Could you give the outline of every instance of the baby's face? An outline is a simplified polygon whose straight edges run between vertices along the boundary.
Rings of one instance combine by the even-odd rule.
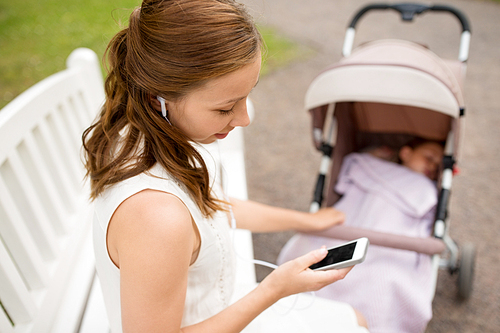
[[[429,178],[435,180],[437,176],[437,172],[442,160],[443,154],[443,147],[436,143],[429,142],[421,145],[414,149],[406,146],[401,149],[400,153],[400,157],[402,161],[402,164],[417,172],[424,174]]]

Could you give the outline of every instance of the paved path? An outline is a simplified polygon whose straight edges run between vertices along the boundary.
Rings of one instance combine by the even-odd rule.
[[[467,123],[461,161],[461,175],[455,178],[450,209],[452,222],[451,235],[458,242],[474,242],[478,250],[474,291],[470,300],[462,304],[456,297],[456,278],[441,270],[433,306],[434,316],[425,332],[500,332],[500,183],[500,113],[498,109],[500,104],[500,4],[488,1],[470,0],[446,0],[439,1],[461,9],[470,19],[472,30],[472,38],[466,85]],[[339,60],[346,25],[356,10],[368,2],[359,0],[316,0],[312,1],[294,0],[244,0],[258,21],[274,27],[284,34],[314,51],[313,55],[290,65],[262,78],[252,97],[256,107],[255,122],[246,130],[246,149],[250,198],[275,205],[307,211],[319,163],[319,156],[313,149],[310,130],[310,118],[303,108],[303,98],[309,83],[323,68]],[[455,58],[458,54],[460,27],[450,15],[424,15],[411,25],[401,23],[395,13],[382,14],[372,14],[360,21],[356,41],[392,37],[405,37],[424,42],[440,56]],[[258,234],[254,236],[256,258],[274,261],[280,249],[292,233],[277,233],[268,235]],[[260,279],[269,272],[260,268],[258,274]]]

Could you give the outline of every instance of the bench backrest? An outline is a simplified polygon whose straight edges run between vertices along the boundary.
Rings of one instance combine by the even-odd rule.
[[[47,78],[27,90],[0,111],[0,332],[74,332],[78,329],[95,273],[90,233],[90,206],[88,200],[88,191],[83,181],[84,172],[81,160],[81,133],[91,123],[104,99],[102,75],[96,54],[88,49],[77,49],[68,57],[66,69]]]

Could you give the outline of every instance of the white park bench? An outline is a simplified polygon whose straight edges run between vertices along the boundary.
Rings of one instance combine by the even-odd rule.
[[[98,278],[95,273],[94,259],[91,236],[91,205],[88,200],[88,184],[83,182],[84,171],[81,159],[81,133],[91,123],[104,99],[103,82],[98,59],[93,51],[81,48],[76,50],[68,57],[66,69],[47,78],[27,90],[0,111],[0,333],[34,333],[109,332],[108,324]],[[242,131],[236,130],[215,149],[209,148],[226,167],[225,187],[231,196],[243,199],[247,198]],[[237,285],[256,285],[254,266],[250,261],[240,259],[237,263]],[[253,256],[251,235],[248,231],[236,230],[234,243],[238,254],[250,260]]]

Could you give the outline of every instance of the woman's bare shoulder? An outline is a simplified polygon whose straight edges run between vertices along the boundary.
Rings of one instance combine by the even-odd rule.
[[[118,267],[120,259],[124,254],[133,253],[154,252],[165,253],[165,247],[176,246],[179,250],[184,247],[190,254],[195,236],[189,210],[179,198],[172,194],[155,190],[144,190],[126,199],[116,210],[111,219],[107,235],[108,249],[113,260]]]

